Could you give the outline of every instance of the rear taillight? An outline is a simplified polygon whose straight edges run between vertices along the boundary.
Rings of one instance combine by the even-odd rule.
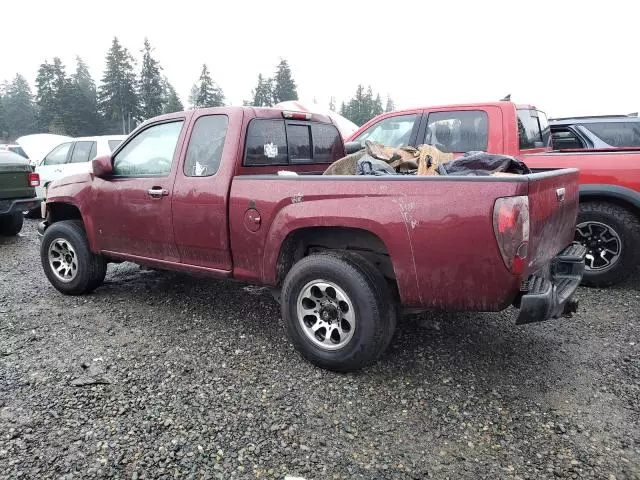
[[[508,270],[514,274],[521,275],[525,271],[528,253],[529,231],[529,204],[527,196],[497,198],[494,206],[493,221],[494,232],[504,262]]]
[[[29,173],[28,176],[28,180],[29,186],[34,187],[38,187],[40,184],[40,178],[38,173]]]

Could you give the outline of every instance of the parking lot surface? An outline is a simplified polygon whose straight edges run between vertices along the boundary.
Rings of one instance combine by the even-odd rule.
[[[307,364],[286,340],[278,306],[267,290],[242,284],[143,270],[133,264],[110,265],[105,285],[86,297],[64,297],[49,285],[40,266],[35,221],[28,221],[20,237],[0,239],[0,478],[282,478],[329,479],[516,478],[527,479],[562,478],[640,479],[640,274],[614,289],[579,289],[580,309],[574,318],[516,327],[514,309],[499,313],[430,313],[401,319],[392,345],[378,364],[358,374],[334,374]]]

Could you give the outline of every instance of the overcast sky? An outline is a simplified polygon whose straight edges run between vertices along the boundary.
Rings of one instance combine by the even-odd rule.
[[[105,56],[114,35],[139,59],[144,37],[148,37],[166,74],[186,104],[189,89],[198,77],[204,61],[232,105],[249,98],[259,73],[271,75],[281,56],[289,60],[301,99],[326,104],[333,95],[340,101],[351,96],[358,84],[371,85],[374,91],[391,95],[398,108],[496,100],[511,92],[514,102],[534,104],[551,116],[627,113],[640,109],[640,63],[638,53],[640,26],[640,1],[491,1],[370,1],[192,1],[166,2],[139,0],[99,2],[67,0],[4,0],[1,34],[0,80],[9,80],[19,71],[33,83],[40,62],[60,55],[69,72],[75,68],[74,57],[79,54],[88,64],[97,83],[102,76]]]

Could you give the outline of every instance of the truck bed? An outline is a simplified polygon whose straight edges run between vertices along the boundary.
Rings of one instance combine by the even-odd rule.
[[[409,306],[488,311],[501,310],[513,302],[523,279],[543,266],[572,241],[577,211],[577,169],[564,169],[519,176],[500,177],[444,176],[425,177],[407,176],[377,177],[307,175],[294,177],[271,175],[238,176],[233,179],[230,198],[230,233],[233,250],[234,276],[243,280],[274,284],[280,246],[295,230],[315,227],[358,228],[373,233],[382,241],[391,260],[402,303]],[[497,197],[528,195],[531,221],[528,263],[522,275],[512,275],[502,260],[493,227],[494,205]],[[247,222],[250,209],[258,213],[260,224],[255,232]],[[564,200],[559,202],[556,191],[564,188]]]

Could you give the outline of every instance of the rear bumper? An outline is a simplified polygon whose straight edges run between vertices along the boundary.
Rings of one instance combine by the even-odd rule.
[[[24,199],[20,199],[0,200],[0,215],[2,215],[28,211],[39,207],[41,202],[42,202],[42,198],[36,197],[34,198]]]
[[[523,324],[548,320],[552,318],[558,318],[563,315],[569,316],[576,311],[579,302],[571,297],[581,282],[585,267],[585,260],[586,248],[577,243],[573,243],[553,259],[550,266],[548,275],[533,274],[523,284],[520,302],[520,313],[515,324]]]

